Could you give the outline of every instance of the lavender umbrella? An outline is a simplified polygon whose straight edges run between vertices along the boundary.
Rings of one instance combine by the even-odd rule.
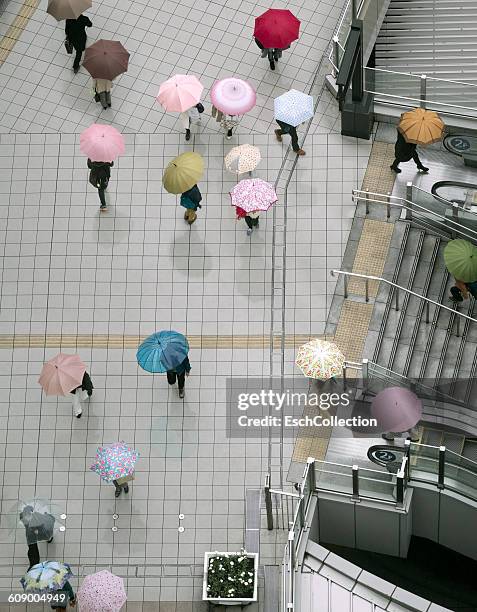
[[[408,431],[416,425],[420,420],[422,416],[422,403],[416,394],[405,388],[401,387],[388,387],[376,395],[373,400],[371,406],[371,414],[378,422],[378,428],[384,432],[403,432]]]

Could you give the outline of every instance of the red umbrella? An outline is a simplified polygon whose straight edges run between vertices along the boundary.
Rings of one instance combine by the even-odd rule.
[[[300,21],[289,10],[277,9],[270,9],[255,19],[254,37],[266,48],[285,49],[295,40],[299,38]]]
[[[93,78],[112,80],[120,74],[127,71],[128,66],[129,54],[120,42],[108,40],[100,40],[95,43],[86,49],[83,61],[83,65]]]

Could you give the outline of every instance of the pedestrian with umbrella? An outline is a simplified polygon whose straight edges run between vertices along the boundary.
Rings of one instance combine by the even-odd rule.
[[[275,134],[278,141],[282,142],[282,136],[288,133],[291,137],[293,151],[300,156],[305,155],[305,151],[299,147],[298,136],[296,127],[312,118],[314,113],[313,97],[293,89],[274,99],[274,105],[275,119],[281,129],[275,129]]]
[[[201,207],[201,203],[202,197],[197,184],[203,173],[204,169],[204,162],[202,156],[194,152],[185,152],[177,157],[168,164],[163,176],[163,185],[167,192],[174,194],[181,194],[180,203],[182,207],[187,208],[183,218],[191,225],[197,218],[197,209]]]
[[[100,202],[100,212],[107,212],[107,206],[105,192],[109,184],[110,176],[110,169],[114,164],[114,159],[125,151],[124,137],[113,127],[108,125],[92,124],[90,127],[83,131],[80,137],[80,149],[88,158],[87,165],[90,170],[89,181],[98,191]]]
[[[371,405],[371,416],[377,420],[379,429],[384,432],[381,436],[388,441],[394,441],[395,437],[399,437],[404,433],[409,433],[409,437],[412,442],[419,442],[419,432],[416,426],[422,417],[422,403],[415,393],[404,387],[388,387],[376,395],[373,399]]]
[[[448,242],[444,250],[444,262],[449,272],[454,276],[455,284],[450,290],[451,295],[450,300],[455,303],[461,302],[469,297],[469,293],[477,300],[477,247],[468,241],[461,239],[455,239]]]
[[[272,184],[260,179],[243,179],[230,191],[231,203],[236,208],[237,218],[244,218],[248,228],[246,233],[250,237],[254,229],[258,227],[258,219],[260,212],[268,210],[278,199],[276,192]]]
[[[82,410],[81,401],[85,401],[92,396],[93,390],[93,384],[89,374],[85,371],[82,381],[81,385],[80,385],[69,393],[73,394],[73,410],[77,418],[80,418],[82,415]]]
[[[115,497],[118,498],[123,490],[127,494],[129,490],[128,482],[134,480],[135,464],[140,455],[138,451],[130,447],[125,442],[122,441],[99,447],[96,452],[96,461],[90,466],[90,470],[96,472],[106,482],[115,484]]]
[[[263,58],[268,57],[271,69],[275,71],[275,64],[282,55],[282,51],[289,48],[292,42],[298,39],[299,35],[300,22],[289,10],[277,9],[270,9],[255,19],[254,38],[257,45],[261,50]]]
[[[101,39],[86,49],[83,66],[92,75],[94,96],[96,102],[101,102],[103,109],[111,107],[111,95],[112,81],[121,74],[127,71],[130,54],[128,52],[120,42],[116,41]]]
[[[86,27],[92,27],[92,23],[90,19],[84,15],[80,15],[77,19],[66,19],[65,26],[65,47],[69,53],[74,49],[76,53],[73,65],[73,70],[75,74],[79,71],[82,54],[86,47],[87,36],[86,31]],[[68,47],[72,50],[68,51]]]
[[[417,145],[425,146],[441,140],[443,135],[445,125],[437,113],[433,111],[429,111],[422,108],[417,108],[402,114],[397,130],[397,140],[395,146],[395,159],[390,167],[396,173],[400,173],[399,163],[413,159],[418,169],[426,174],[430,170],[423,165],[417,152]]]
[[[230,77],[215,82],[211,90],[211,98],[213,106],[212,111],[212,115],[225,131],[226,138],[231,139],[234,130],[238,124],[240,116],[250,111],[256,105],[256,93],[253,87],[248,82],[236,77]]]
[[[25,591],[40,594],[51,594],[54,598],[51,605],[51,609],[66,609],[68,601],[72,607],[76,604],[76,597],[69,581],[72,576],[71,568],[68,564],[56,561],[47,561],[35,565],[29,569],[25,575],[21,578],[20,583]]]
[[[179,390],[179,397],[184,398],[185,377],[190,375],[191,367],[188,357],[189,349],[187,338],[182,334],[175,331],[171,330],[167,331],[156,332],[145,340],[139,347],[136,355],[138,363],[142,369],[148,372],[155,373],[167,373],[168,384],[173,385],[177,382]]]
[[[83,363],[78,355],[71,355],[60,353],[52,359],[45,363],[43,367],[38,381],[47,395],[66,395],[69,393],[76,395],[75,391],[82,387],[85,376],[90,377],[86,372],[86,365]],[[78,411],[76,399],[72,403],[75,411],[75,416],[80,417],[82,413],[81,406]]]
[[[53,16],[58,22],[66,19],[76,19],[86,10],[92,6],[92,0],[48,0],[47,13]]]
[[[261,161],[261,154],[259,148],[249,144],[244,144],[233,148],[225,157],[224,161],[226,167],[229,171],[239,175],[247,172],[251,178],[252,173]]]
[[[163,107],[167,112],[180,112],[179,118],[185,130],[186,141],[190,140],[191,134],[190,126],[194,123],[200,123],[200,114],[204,112],[204,107],[200,101],[203,90],[203,86],[195,76],[191,75],[176,75],[161,84],[158,95],[156,99]]]
[[[113,574],[106,570],[102,570],[93,574],[87,575],[84,579],[82,584],[77,593],[78,604],[81,612],[119,612],[127,599],[123,579]]]

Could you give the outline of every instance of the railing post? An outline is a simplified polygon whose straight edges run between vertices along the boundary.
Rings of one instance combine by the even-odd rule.
[[[308,467],[307,479],[309,488],[312,493],[316,490],[316,486],[315,459],[312,457],[308,457],[307,461]]]
[[[348,297],[348,278],[346,274],[344,274],[344,298],[347,299]]]
[[[272,502],[272,498],[270,490],[270,474],[266,474],[266,481],[264,489],[265,503],[267,519],[267,530],[273,530],[273,515]]]
[[[429,324],[430,318],[430,302],[428,301],[426,301],[426,324]]]
[[[423,74],[422,74],[420,78],[420,100],[421,100],[420,104],[421,108],[426,108],[427,86],[427,75]]]
[[[343,390],[345,390],[347,385],[347,378],[346,369],[347,371],[346,361],[343,365],[342,370],[343,386]]]
[[[352,19],[353,21],[357,19],[357,0],[352,0]]]
[[[406,481],[410,481],[410,470],[411,450],[411,440],[406,438],[405,443],[406,455],[407,459],[406,466]]]
[[[300,521],[301,523],[300,528],[303,529],[305,525],[305,507],[303,501],[304,499],[303,494],[302,496],[298,502],[299,506],[299,511]]]
[[[389,219],[391,215],[391,192],[387,192],[386,204],[387,210],[387,219]]]
[[[334,78],[336,78],[339,70],[340,56],[339,38],[335,35],[333,38],[333,54],[334,72],[335,70]]]
[[[395,287],[395,310],[398,311],[399,311],[400,304],[399,303],[399,291],[398,287]]]
[[[367,359],[363,359],[362,362],[362,375],[363,387],[363,391],[366,391],[368,386],[369,370],[369,360]]]
[[[360,501],[359,494],[359,466],[357,465],[353,465],[352,468],[352,491],[353,489],[352,499],[355,501]]]
[[[405,485],[404,487],[405,479],[405,475],[401,470],[397,473],[396,494],[396,506],[401,508],[404,504],[404,495]]]
[[[439,447],[438,480],[438,489],[445,489],[445,464],[446,446],[441,446]]]
[[[366,215],[369,215],[369,189],[366,189],[365,192],[365,209]]]
[[[369,302],[369,280],[366,276],[365,281],[365,298],[366,302]]]
[[[456,326],[456,337],[460,337],[460,326],[461,320],[460,322],[460,317],[457,313],[456,319],[457,317]],[[458,313],[458,310],[455,311]]]
[[[413,186],[412,182],[407,182],[406,185],[406,196],[407,204],[405,218],[407,220],[412,220],[413,214],[412,210],[413,194]]]
[[[295,581],[294,576],[296,560],[296,555],[294,539],[294,532],[290,530],[288,537],[289,558],[290,562],[289,575],[288,577],[289,581],[288,597],[287,608],[289,610],[294,610],[294,591]]]

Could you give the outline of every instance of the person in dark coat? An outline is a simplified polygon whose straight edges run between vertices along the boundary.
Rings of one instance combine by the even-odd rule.
[[[97,188],[100,201],[100,212],[107,212],[107,206],[105,196],[105,192],[108,186],[110,177],[110,168],[114,166],[114,162],[93,161],[88,158],[87,163],[88,167],[90,170],[89,182],[96,188]]]
[[[39,564],[40,562],[40,558],[39,549],[37,544],[36,542],[28,545],[28,554],[29,564],[28,571],[35,565]]]
[[[265,48],[261,42],[255,37],[254,38],[255,42],[262,52],[261,55],[262,58],[268,57],[269,62],[271,70],[275,70],[275,64],[282,56],[282,51],[291,47],[289,45],[283,49],[275,48]]]
[[[185,385],[185,377],[190,375],[191,366],[188,357],[186,357],[181,364],[180,364],[173,369],[167,371],[167,380],[170,385],[174,385],[177,379],[179,390],[179,397],[184,398],[185,393],[184,389]]]
[[[69,392],[74,395],[73,402],[73,409],[77,418],[80,418],[82,415],[82,410],[80,401],[83,400],[83,401],[92,396],[93,390],[94,389],[92,381],[88,373],[86,371],[83,376],[82,383],[81,385]]]
[[[66,38],[73,47],[76,53],[73,65],[74,74],[79,71],[82,54],[86,47],[87,34],[86,33],[85,28],[93,25],[90,19],[84,15],[80,15],[77,19],[67,19],[65,25],[65,32]]]
[[[53,602],[51,604],[51,610],[62,610],[66,609],[69,603],[72,608],[76,605],[76,596],[72,587],[70,583],[66,581],[62,588],[51,593],[54,595],[58,595],[60,594],[65,596],[64,601],[60,602],[61,601]]]
[[[395,147],[395,159],[393,163],[390,167],[396,173],[400,173],[399,163],[409,161],[413,159],[417,166],[418,170],[426,173],[430,170],[422,164],[417,152],[417,144],[407,142],[399,130],[397,130],[398,135]]]
[[[305,151],[300,148],[298,141],[298,136],[297,132],[296,127],[290,125],[279,120],[275,120],[281,128],[275,130],[275,134],[278,141],[282,143],[282,136],[285,134],[289,134],[291,137],[291,141],[293,150],[297,155],[301,156],[305,155]]]
[[[196,220],[197,216],[196,212],[198,208],[202,207],[200,203],[202,200],[202,196],[200,191],[197,185],[194,185],[193,187],[181,194],[180,203],[187,210],[184,214],[184,218],[190,225]]]
[[[42,513],[34,510],[34,508],[30,505],[26,505],[18,516],[25,527],[27,542],[29,544],[34,544],[40,541],[46,541],[50,544],[53,540],[53,536],[55,521],[54,516],[47,512]]]

